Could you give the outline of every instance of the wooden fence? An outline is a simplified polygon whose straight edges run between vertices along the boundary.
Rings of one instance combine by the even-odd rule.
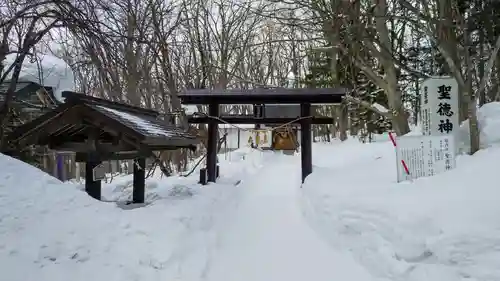
[[[39,168],[62,181],[65,181],[73,179],[79,181],[85,179],[85,163],[77,163],[75,160],[75,153],[61,153],[48,151],[48,152],[41,156],[41,164]],[[112,175],[121,174],[132,174],[133,170],[134,160],[113,160],[109,161],[103,161],[105,172]],[[151,159],[147,159],[146,166],[148,169],[152,166],[154,161]]]

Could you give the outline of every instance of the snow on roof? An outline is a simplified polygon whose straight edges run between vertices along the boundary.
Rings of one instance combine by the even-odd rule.
[[[121,111],[99,105],[95,106],[99,108],[109,112],[119,117],[128,121],[134,125],[140,130],[152,135],[157,135],[161,136],[172,137],[177,136],[174,134],[170,131],[166,130],[158,125],[153,123],[150,121],[126,112]]]
[[[64,60],[48,54],[37,55],[37,59],[33,63],[28,57],[24,60],[22,69],[19,78],[20,80],[33,82],[48,87],[52,87],[54,96],[59,102],[64,102],[64,98],[62,96],[62,91],[73,91],[76,89],[75,82],[74,73]],[[8,66],[13,63],[16,57],[14,54],[6,55],[5,62]],[[12,75],[12,71],[7,78],[10,79]]]

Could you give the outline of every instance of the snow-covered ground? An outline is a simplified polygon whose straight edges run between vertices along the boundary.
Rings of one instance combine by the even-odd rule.
[[[494,147],[479,152],[472,157],[464,156],[459,158],[457,169],[431,178],[421,178],[412,182],[396,183],[395,174],[396,158],[392,155],[393,149],[386,142],[368,145],[348,144],[335,147],[327,146],[318,147],[317,154],[332,155],[331,159],[325,159],[316,162],[315,172],[307,180],[303,189],[302,206],[308,221],[329,243],[333,250],[350,252],[361,265],[369,271],[372,276],[392,280],[500,280],[500,221],[497,215],[500,210],[498,202],[500,191],[496,185],[497,162],[500,157],[500,148]]]
[[[313,148],[314,172],[300,189],[300,155],[290,156],[244,148],[232,153],[231,157],[221,157],[221,178],[217,184],[198,186],[196,173],[189,177],[148,178],[147,206],[131,209],[122,208],[119,202],[128,200],[130,193],[131,177],[118,178],[103,187],[104,203],[88,197],[77,184],[61,183],[36,169],[5,156],[0,156],[0,271],[5,281],[77,281],[81,280],[112,281],[145,280],[272,281],[279,280],[298,281],[309,280],[479,281],[500,280],[500,212],[497,165],[500,154],[500,123],[500,104],[491,104],[480,110],[482,135],[489,136],[483,144],[485,148],[473,156],[460,156],[455,170],[431,177],[418,179],[411,182],[396,183],[396,163],[394,149],[389,140],[364,145],[353,139],[342,143],[317,143]]]

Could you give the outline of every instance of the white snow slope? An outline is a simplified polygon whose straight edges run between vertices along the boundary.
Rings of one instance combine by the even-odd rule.
[[[148,181],[147,206],[124,211],[113,202],[99,202],[88,197],[77,184],[63,184],[32,167],[5,156],[0,156],[0,271],[5,281],[87,281],[170,280],[245,281],[362,280],[477,281],[500,280],[500,208],[496,160],[500,157],[500,147],[493,142],[475,156],[460,156],[457,169],[433,177],[397,184],[394,150],[390,142],[363,144],[351,140],[341,144],[317,144],[313,149],[314,172],[300,189],[300,157],[243,149],[234,153],[231,162],[221,162],[222,177],[218,183],[203,187],[196,184],[197,174],[187,178],[152,179]],[[124,178],[104,187],[105,199],[119,201],[129,197],[129,178]],[[500,111],[481,109],[484,116]],[[482,132],[495,140],[494,131]],[[500,126],[493,129],[500,134]],[[493,126],[482,126],[492,131]],[[499,104],[488,106],[500,108]]]

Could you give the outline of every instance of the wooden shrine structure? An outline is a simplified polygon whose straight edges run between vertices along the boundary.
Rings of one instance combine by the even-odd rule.
[[[31,145],[46,145],[52,150],[76,153],[76,162],[86,162],[85,190],[91,197],[101,200],[101,181],[104,177],[103,171],[99,173],[102,161],[109,160],[116,160],[135,159],[133,174],[133,195],[132,203],[144,203],[145,197],[145,166],[146,158],[154,156],[153,152],[183,148],[195,149],[200,140],[194,136],[185,132],[166,121],[160,120],[158,112],[129,105],[92,97],[80,93],[70,92],[63,92],[65,102],[54,109],[28,123],[16,128],[8,137],[11,149],[15,151],[17,147],[21,148]]]
[[[197,89],[186,91],[178,95],[183,105],[197,105],[201,104],[208,105],[208,114],[195,114],[188,117],[189,123],[208,124],[207,159],[207,180],[215,183],[217,176],[217,156],[218,124],[222,123],[243,124],[287,124],[300,125],[301,131],[301,151],[302,183],[306,177],[312,173],[312,145],[311,124],[333,124],[334,119],[330,117],[314,116],[311,111],[311,104],[340,104],[349,90],[342,88],[257,88],[246,90],[242,89],[222,90]],[[283,118],[277,117],[266,117],[265,104],[300,104],[300,116]],[[254,106],[254,111],[252,115],[220,115],[220,108],[221,104],[246,104]]]

